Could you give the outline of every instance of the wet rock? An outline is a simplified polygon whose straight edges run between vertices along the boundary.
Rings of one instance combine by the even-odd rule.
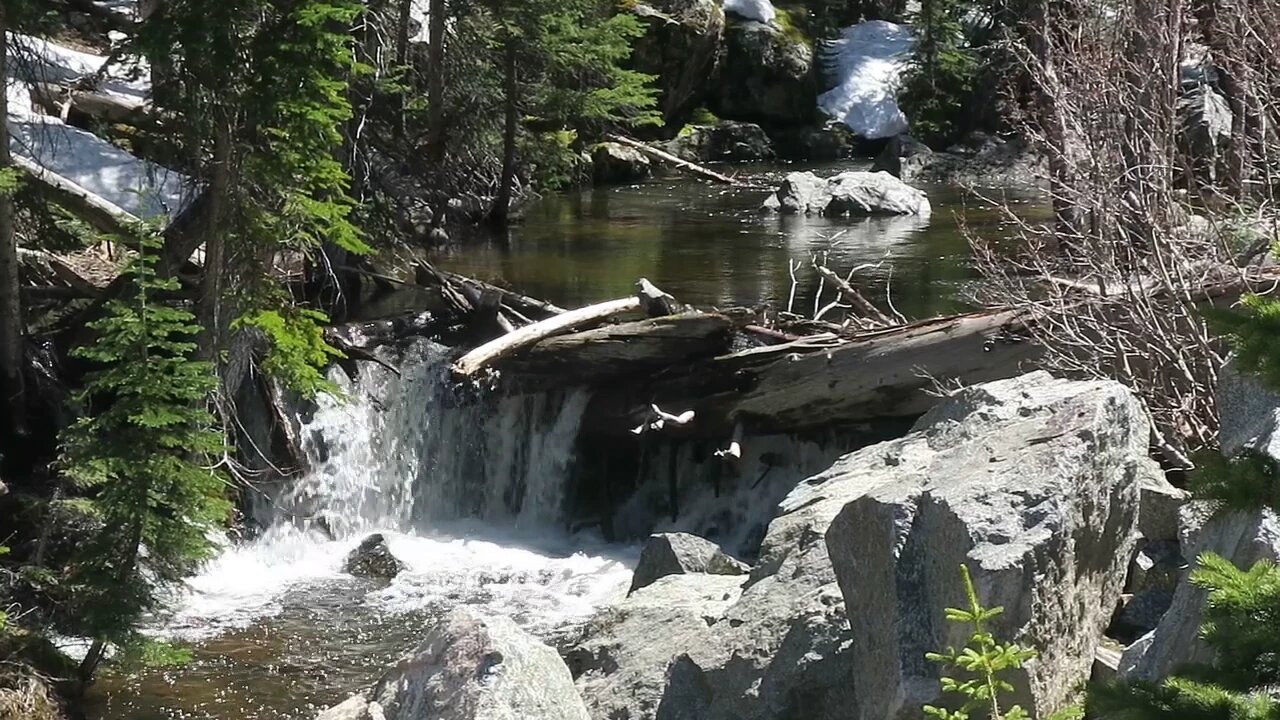
[[[322,712],[317,716],[316,720],[387,720],[380,704],[368,701],[363,695],[354,695],[345,701]]]
[[[775,22],[767,23],[731,17],[725,33],[725,54],[711,97],[711,109],[722,117],[783,126],[810,124],[818,116],[817,101],[818,90],[813,64],[813,43],[795,30],[788,31]]]
[[[909,136],[899,136],[890,140],[875,161],[872,169],[886,171],[909,183],[961,184],[983,186],[1033,186],[1041,183],[1046,176],[1044,161],[1024,142],[1018,139],[1007,139],[976,131],[943,152],[934,151]]]
[[[687,122],[695,109],[701,105],[711,88],[712,79],[722,56],[726,18],[720,0],[648,0],[629,5],[630,10],[644,25],[644,34],[635,41],[631,62],[636,69],[656,76],[659,90],[659,106],[667,126],[673,132]]]
[[[743,575],[749,570],[748,566],[724,553],[718,545],[702,538],[686,533],[659,533],[649,537],[644,546],[634,574],[630,592],[635,591],[669,575],[691,573],[702,573],[720,575]]]
[[[827,181],[810,172],[789,172],[777,191],[766,199],[763,209],[784,214],[821,214],[832,199]]]
[[[974,568],[985,601],[1006,606],[1001,635],[1047,648],[1019,685],[1038,711],[1060,703],[1090,672],[1098,642],[1116,604],[1136,533],[1139,470],[1147,464],[1147,419],[1130,393],[1117,384],[1059,382],[1042,373],[971,389],[925,416],[911,436],[851,453],[793,489],[770,524],[756,565],[747,578],[686,573],[663,577],[591,619],[564,653],[594,719],[775,720],[779,718],[887,720],[938,695],[937,669],[924,661],[924,651],[963,643],[962,630],[944,622],[944,608],[961,604],[958,565],[964,559]],[[859,610],[848,618],[846,604]]]
[[[823,213],[828,216],[913,215],[927,215],[931,213],[931,206],[925,193],[884,172],[844,172],[827,181],[831,199]]]
[[[383,709],[386,720],[586,720],[590,717],[574,686],[569,671],[556,651],[524,632],[509,619],[502,617],[483,617],[466,608],[451,611],[430,632],[421,646],[382,677],[370,696]]]
[[[760,126],[750,123],[731,121],[722,121],[714,125],[701,125],[689,126],[682,130],[678,137],[666,144],[666,151],[685,160],[696,163],[720,161],[731,162],[747,162],[771,159],[775,157],[772,141]]]
[[[1149,424],[1139,401],[1117,383],[1060,381],[1039,373],[969,388],[927,413],[905,440],[877,445],[843,459],[824,477],[846,500],[824,535],[833,566],[850,613],[854,668],[850,676],[862,718],[888,718],[938,698],[937,670],[922,659],[934,648],[963,645],[966,630],[944,620],[944,608],[964,605],[958,567],[968,564],[984,604],[1006,608],[991,628],[997,635],[1040,650],[1040,658],[1009,678],[1016,688],[1015,699],[1041,718],[1065,705],[1091,673],[1096,651],[1118,602],[1137,533],[1139,475],[1154,466],[1147,454]]]
[[[886,172],[907,182],[919,176],[921,168],[925,167],[932,161],[933,151],[923,143],[906,134],[902,134],[889,139],[882,151],[875,159],[872,168],[873,172]]]
[[[625,184],[645,179],[652,174],[652,164],[648,157],[636,149],[612,142],[604,142],[596,146],[592,154],[594,180],[600,184]]]
[[[404,563],[394,556],[387,545],[385,538],[380,534],[372,534],[364,539],[346,558],[343,569],[346,573],[359,577],[389,579],[398,575],[405,567]]]

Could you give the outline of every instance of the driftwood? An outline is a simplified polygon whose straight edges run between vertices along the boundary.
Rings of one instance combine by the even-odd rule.
[[[931,320],[865,333],[849,339],[810,339],[759,348],[667,370],[655,379],[601,389],[594,397],[583,426],[604,433],[623,433],[645,418],[651,404],[693,409],[699,419],[684,432],[709,437],[726,437],[737,424],[745,424],[753,432],[795,432],[882,417],[908,417],[922,413],[936,402],[935,387],[950,382],[977,383],[1015,376],[1039,351],[1022,333],[1026,316],[1019,310],[981,312]]]
[[[616,134],[608,134],[605,139],[634,149],[683,171],[720,183],[738,186],[743,185],[740,181],[709,169],[705,167],[685,160],[641,142]]]
[[[423,264],[436,277],[460,286],[468,286],[497,293],[501,298],[504,305],[526,316],[541,319],[566,312],[565,309],[547,302],[520,294],[505,288],[447,271],[442,270]]]
[[[637,294],[632,297],[609,301],[562,313],[506,334],[476,348],[455,362],[452,368],[455,378],[466,379],[503,357],[524,349],[550,337],[626,313],[640,310],[652,315],[667,314],[675,305],[674,300],[643,278],[637,282]]]
[[[899,324],[880,310],[847,281],[824,265],[814,262],[813,267],[821,276],[833,284],[841,296],[850,303],[858,314],[876,323],[887,326]]]
[[[551,337],[539,342],[504,365],[513,373],[537,377],[539,387],[545,387],[547,383],[573,383],[590,382],[650,370],[717,355],[728,349],[734,324],[723,315],[698,312],[680,314],[611,325],[576,333]]]

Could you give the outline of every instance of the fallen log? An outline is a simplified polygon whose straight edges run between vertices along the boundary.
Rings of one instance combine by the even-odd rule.
[[[82,114],[111,123],[134,123],[146,114],[147,107],[145,100],[137,96],[125,95],[88,87],[83,88],[59,83],[45,82],[38,82],[31,85],[35,99],[47,108],[53,109],[65,121],[63,109],[68,108]]]
[[[527,316],[531,316],[540,319],[567,312],[567,310],[551,303],[517,293],[508,289],[461,275],[432,267],[428,265],[429,270],[437,276],[458,285],[469,286],[484,290],[489,290],[500,294],[503,304]]]
[[[653,314],[669,311],[675,301],[659,290],[642,277],[637,283],[637,294],[632,297],[609,301],[565,312],[506,334],[476,348],[455,362],[451,369],[455,378],[462,380],[468,379],[497,360],[553,336],[625,313],[640,310]]]
[[[758,348],[670,369],[656,376],[597,390],[582,426],[606,434],[624,433],[644,419],[651,404],[694,409],[698,420],[682,432],[703,437],[724,438],[741,422],[753,432],[796,432],[875,418],[908,417],[922,413],[936,402],[936,385],[957,382],[971,384],[1015,376],[1040,352],[1024,333],[1026,314],[1018,310],[999,310],[935,319],[864,333],[850,339],[816,338]]]
[[[720,183],[738,186],[744,186],[742,182],[694,163],[689,162],[664,151],[660,150],[649,145],[617,134],[607,134],[606,139],[632,148],[683,171]]]
[[[139,222],[139,218],[120,207],[80,186],[68,179],[45,168],[35,161],[15,153],[12,158],[15,165],[22,170],[49,199],[97,229],[109,233],[117,233]]]
[[[546,383],[573,383],[592,382],[711,357],[728,350],[733,328],[732,320],[722,315],[698,312],[681,314],[610,325],[580,332],[546,338],[505,363],[504,368],[520,375],[536,377],[539,386],[545,388]]]

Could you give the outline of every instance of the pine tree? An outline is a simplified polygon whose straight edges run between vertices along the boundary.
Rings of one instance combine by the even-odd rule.
[[[215,430],[205,403],[216,382],[211,365],[191,359],[199,329],[189,311],[160,302],[157,295],[177,289],[177,282],[156,277],[157,236],[143,229],[137,244],[138,255],[129,268],[133,296],[111,301],[104,316],[89,325],[99,334],[96,342],[73,351],[76,356],[94,364],[77,398],[89,412],[62,433],[62,470],[86,495],[88,508],[101,520],[102,528],[82,550],[72,568],[71,581],[84,611],[81,631],[95,640],[81,667],[82,680],[89,680],[109,644],[129,645],[143,616],[159,608],[162,590],[178,582],[214,551],[211,532],[225,520],[231,507],[224,498],[225,481],[212,462],[225,450],[222,436]]]
[[[907,71],[904,76],[901,97],[903,107],[911,121],[913,134],[922,141],[934,145],[950,143],[965,128],[979,68],[978,55],[966,43],[963,21],[965,14],[974,11],[974,3],[967,0],[921,0],[918,10],[911,19],[917,34],[916,46]]]
[[[1192,574],[1192,581],[1209,591],[1201,634],[1218,659],[1211,667],[1189,667],[1162,683],[1114,683],[1090,688],[1088,708],[1091,717],[1105,717],[1117,720],[1280,720],[1280,703],[1269,694],[1280,681],[1280,570],[1272,563],[1262,561],[1246,572],[1238,569],[1228,561],[1211,553],[1200,557],[1200,567]]]

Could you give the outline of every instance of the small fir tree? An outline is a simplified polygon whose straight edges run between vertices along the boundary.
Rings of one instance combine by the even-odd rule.
[[[77,398],[89,412],[63,432],[61,465],[65,475],[85,491],[88,508],[101,519],[101,530],[82,548],[70,574],[79,601],[83,603],[83,632],[95,640],[81,667],[81,680],[88,681],[109,644],[128,646],[135,644],[137,627],[145,615],[159,608],[162,591],[179,581],[213,553],[212,531],[225,520],[231,507],[224,498],[225,482],[211,461],[224,451],[223,437],[215,430],[205,402],[217,383],[210,364],[192,360],[198,328],[190,311],[160,302],[159,294],[178,289],[177,281],[155,276],[157,239],[152,232],[141,232],[137,256],[128,269],[133,289],[130,297],[109,302],[105,316],[89,325],[99,334],[95,343],[75,350],[74,355],[94,364]]]
[[[1009,671],[1018,669],[1038,654],[1033,650],[999,642],[989,629],[989,622],[1003,613],[1003,607],[985,608],[980,602],[968,566],[960,565],[968,607],[946,609],[946,620],[968,626],[973,630],[968,644],[959,650],[949,649],[943,653],[930,653],[925,657],[953,671],[961,670],[966,679],[943,676],[940,681],[944,692],[959,695],[964,701],[957,711],[926,705],[923,709],[928,716],[944,720],[969,720],[974,716],[996,720],[1026,720],[1031,716],[1017,704],[1001,709],[1000,696],[1014,691],[1013,686],[1002,676]]]
[[[973,3],[963,0],[922,0],[911,20],[917,32],[916,46],[903,80],[901,99],[903,107],[911,121],[913,135],[930,145],[947,144],[965,129],[965,119],[970,113],[979,67],[978,56],[974,49],[967,46],[963,21],[965,14],[974,11]]]

